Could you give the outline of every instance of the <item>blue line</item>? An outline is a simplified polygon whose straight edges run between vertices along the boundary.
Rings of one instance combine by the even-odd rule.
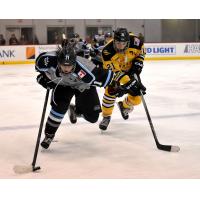
[[[20,126],[8,126],[0,127],[0,131],[5,131],[12,130],[10,131],[15,130],[16,130],[20,129],[18,130],[23,129],[30,129],[39,127],[39,125],[22,125]]]
[[[19,130],[30,129],[35,128],[39,128],[39,125],[22,125],[18,126],[8,126],[0,127],[0,131],[6,131]],[[170,118],[187,117],[191,117],[200,116],[200,113],[188,113],[184,114],[177,114],[173,115],[157,116],[152,116],[152,119],[163,119]],[[146,120],[146,115],[145,117],[135,118],[132,120],[127,121],[127,122],[131,121],[135,121]],[[61,126],[64,125],[66,124],[61,124]],[[121,118],[120,121],[123,121]],[[90,125],[88,122],[88,126]],[[113,121],[115,121],[114,119]]]

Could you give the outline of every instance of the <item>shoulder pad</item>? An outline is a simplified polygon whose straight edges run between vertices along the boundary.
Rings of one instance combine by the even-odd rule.
[[[80,56],[76,56],[78,57],[76,59],[78,63],[83,65],[85,67],[90,71],[91,71],[97,66],[95,65],[89,60]]]
[[[131,35],[130,36],[130,43],[129,47],[132,48],[141,49],[141,48],[143,44],[143,43],[137,36]]]
[[[110,60],[116,53],[116,51],[114,49],[113,45],[113,41],[110,42],[103,48],[102,53],[103,60],[106,61]]]
[[[56,52],[45,52],[47,53],[42,53],[37,57],[36,62],[36,70],[39,71],[45,71],[49,68],[51,67],[56,68],[57,66],[57,59]]]
[[[82,81],[89,84],[95,80],[95,77],[92,72],[95,67],[97,67],[92,63],[93,62],[89,63],[90,62],[88,59],[88,65],[86,65],[86,61],[82,60],[85,59],[78,56],[77,57],[77,63],[76,65],[75,72]],[[87,60],[86,58],[85,60]],[[83,63],[84,61],[85,63]]]

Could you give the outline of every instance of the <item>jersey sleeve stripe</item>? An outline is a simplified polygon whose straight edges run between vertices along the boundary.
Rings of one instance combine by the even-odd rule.
[[[109,82],[110,84],[110,82],[113,77],[113,72],[110,70],[109,69],[107,78],[103,86],[104,87],[108,85]]]

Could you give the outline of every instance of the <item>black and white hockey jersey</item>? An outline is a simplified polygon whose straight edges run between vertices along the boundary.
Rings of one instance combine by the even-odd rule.
[[[77,56],[76,61],[76,66],[74,71],[68,74],[61,74],[58,67],[57,55],[55,50],[55,52],[49,52],[43,53],[38,56],[36,60],[35,69],[39,72],[45,74],[48,79],[52,82],[56,84],[56,85],[69,86],[82,92],[86,89],[88,89],[92,86],[105,87],[111,83],[115,74],[112,71],[107,69],[97,68],[92,62],[87,59]]]

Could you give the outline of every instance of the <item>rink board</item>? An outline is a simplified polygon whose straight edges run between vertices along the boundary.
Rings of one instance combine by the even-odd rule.
[[[145,49],[146,53],[145,60],[149,61],[154,60],[195,60],[200,59],[200,43],[145,43]],[[35,63],[35,60],[39,54],[43,52],[52,51],[56,50],[58,46],[56,45],[27,45],[25,46],[1,46],[0,49],[0,63],[1,65],[8,64],[31,64]]]

